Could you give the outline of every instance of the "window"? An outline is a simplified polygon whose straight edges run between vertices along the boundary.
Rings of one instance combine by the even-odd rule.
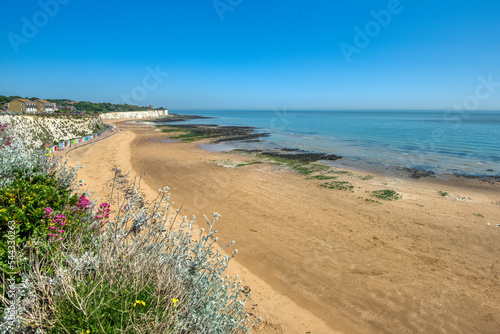
[[[24,111],[24,108],[21,108],[21,111]]]

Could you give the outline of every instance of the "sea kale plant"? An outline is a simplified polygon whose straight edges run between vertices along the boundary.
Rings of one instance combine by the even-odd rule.
[[[178,216],[179,210],[172,210],[168,188],[160,189],[158,197],[148,204],[134,186],[121,197],[119,193],[110,201],[117,204],[102,203],[98,206],[82,194],[77,194],[72,187],[76,170],[67,168],[47,153],[34,150],[28,153],[22,147],[3,145],[0,149],[1,159],[11,165],[2,167],[2,182],[0,189],[2,220],[16,221],[17,237],[16,279],[11,281],[4,270],[1,306],[0,333],[248,333],[253,325],[243,306],[249,297],[243,293],[238,277],[230,278],[225,273],[229,261],[237,251],[227,253],[227,248],[235,242],[219,245],[214,225],[220,216],[216,212],[211,220],[205,217],[206,229],[198,229],[194,217],[190,220]]]

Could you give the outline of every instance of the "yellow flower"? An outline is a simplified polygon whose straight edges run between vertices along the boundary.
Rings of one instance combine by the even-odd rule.
[[[133,306],[136,307],[136,305],[141,304],[144,306],[147,304],[145,302],[140,300],[136,300]]]
[[[172,301],[175,308],[176,304],[179,300],[175,298],[172,299]]]

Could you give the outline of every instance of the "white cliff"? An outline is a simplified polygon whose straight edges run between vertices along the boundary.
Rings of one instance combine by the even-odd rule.
[[[111,119],[122,119],[145,118],[156,118],[168,116],[168,110],[164,109],[159,110],[138,111],[124,112],[114,112],[104,113],[100,116],[102,120]]]
[[[40,147],[45,144],[53,144],[61,141],[68,140],[89,135],[106,128],[99,115],[60,115],[39,114],[35,115],[0,115],[0,124],[9,124],[6,131],[8,136],[21,140],[23,144],[29,147]]]

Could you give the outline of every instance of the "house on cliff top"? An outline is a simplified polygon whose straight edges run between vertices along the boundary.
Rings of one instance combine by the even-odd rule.
[[[56,104],[49,102],[45,100],[38,99],[34,101],[27,99],[19,98],[13,100],[8,103],[4,104],[3,108],[9,111],[19,113],[27,113],[31,114],[40,113],[53,113],[57,111]]]
[[[45,100],[40,99],[36,99],[35,102],[37,106],[38,110],[38,112],[45,113],[53,113],[57,110],[56,108],[56,104],[54,103],[49,102]]]
[[[38,112],[37,105],[35,102],[28,99],[24,99],[20,98],[19,99],[15,99],[6,104],[8,112],[9,111],[10,111],[22,113],[36,113]]]

